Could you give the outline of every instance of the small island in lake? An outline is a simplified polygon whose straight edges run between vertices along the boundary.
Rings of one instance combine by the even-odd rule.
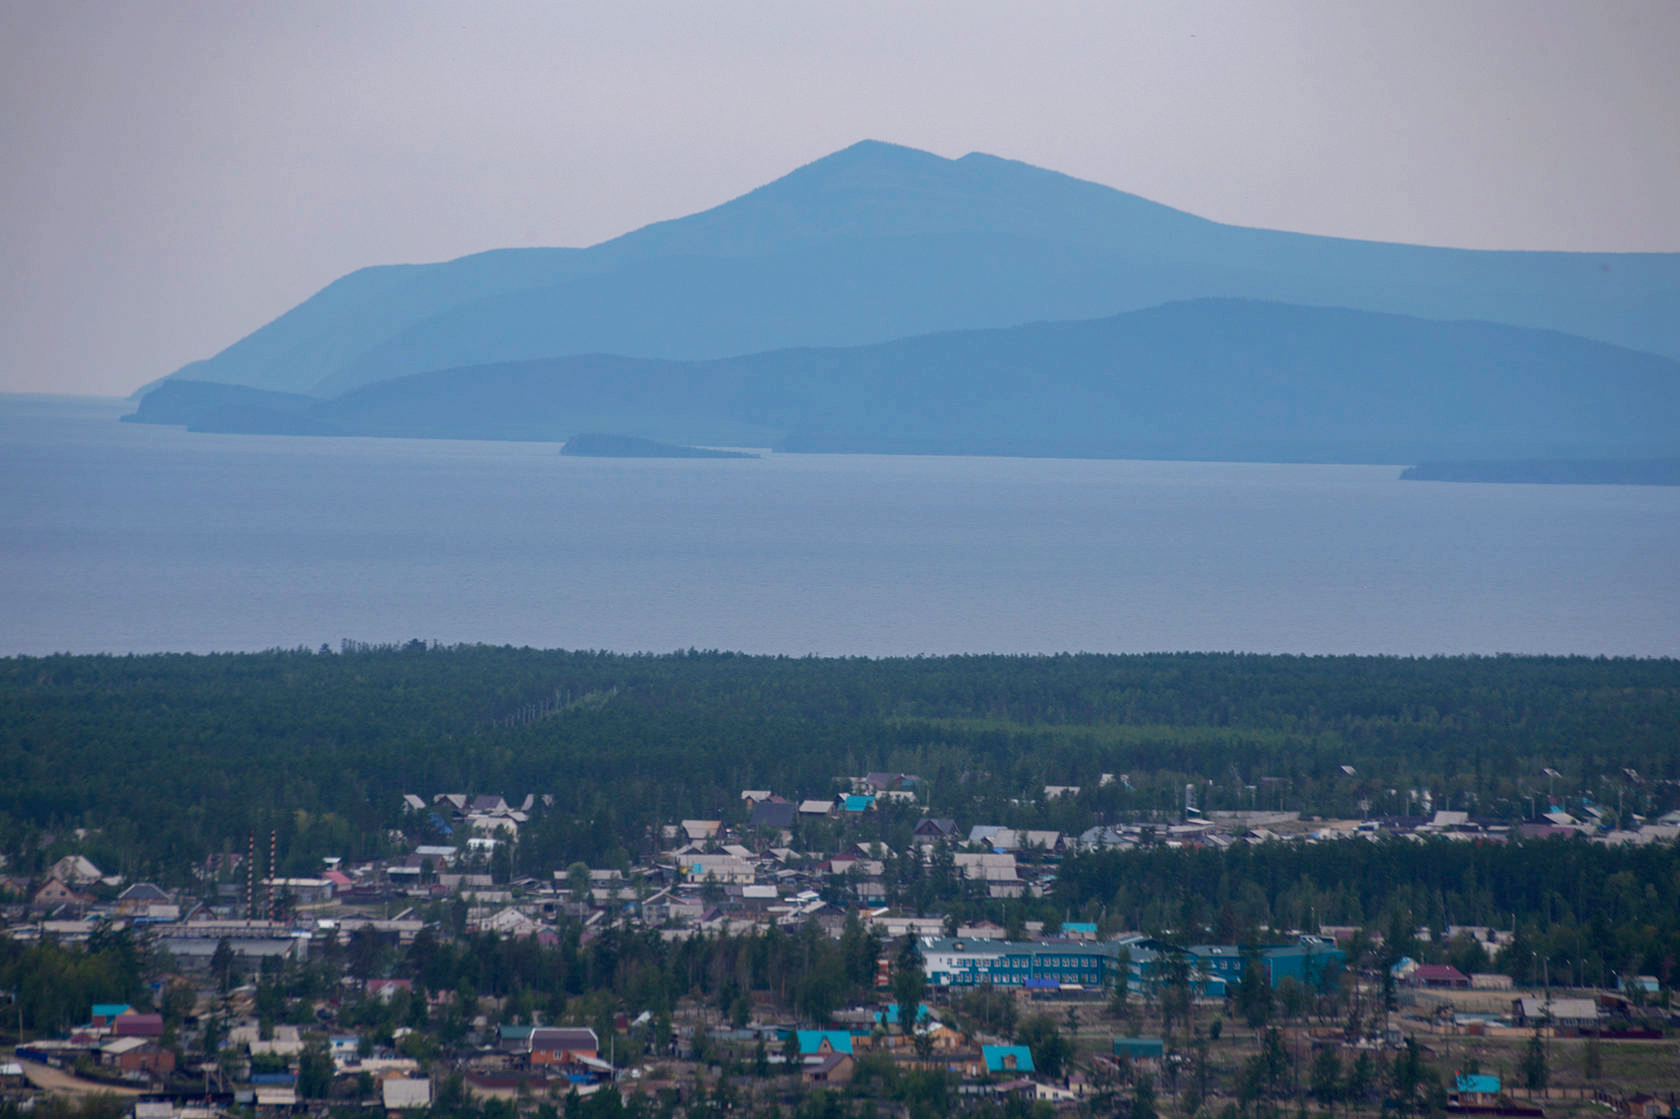
[[[1640,460],[1523,460],[1426,463],[1404,469],[1400,480],[1463,482],[1598,485],[1680,485],[1680,459],[1644,459]]]
[[[564,455],[591,457],[658,458],[756,459],[761,456],[747,452],[711,449],[664,443],[639,437],[607,434],[587,433],[573,436],[565,442],[560,452]]]

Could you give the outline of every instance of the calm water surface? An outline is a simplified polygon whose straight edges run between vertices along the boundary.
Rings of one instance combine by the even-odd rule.
[[[245,649],[409,638],[633,651],[696,647],[799,654],[1203,650],[1329,653],[1556,652],[1680,656],[1680,488],[1399,483],[1397,468],[867,456],[773,456],[754,461],[566,459],[549,444],[199,435],[114,421],[129,406],[115,402],[0,395],[0,653]]]

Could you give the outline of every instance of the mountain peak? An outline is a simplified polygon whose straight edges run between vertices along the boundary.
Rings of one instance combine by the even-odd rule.
[[[860,164],[908,169],[930,169],[951,165],[954,161],[920,149],[881,140],[864,139],[817,159],[796,170],[793,175],[804,169],[821,166],[830,167],[851,166]]]

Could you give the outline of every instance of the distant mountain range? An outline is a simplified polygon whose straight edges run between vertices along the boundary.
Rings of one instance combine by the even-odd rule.
[[[347,276],[213,358],[184,367],[146,397],[135,419],[215,430],[559,439],[587,430],[669,441],[814,449],[1410,462],[1426,458],[1671,456],[1676,363],[1680,358],[1680,255],[1488,252],[1351,241],[1221,225],[1109,188],[984,154],[954,160],[871,141],[838,152],[712,210],[648,227],[587,249],[498,250],[442,264],[367,268]]]
[[[1398,463],[1443,459],[1672,457],[1680,452],[1680,361],[1551,332],[1475,322],[1452,323],[1359,311],[1228,300],[1197,300],[1092,320],[929,335],[872,346],[783,350],[707,362],[591,356],[469,367],[383,381],[325,400],[205,383],[171,382],[144,399],[135,419],[187,423],[196,430],[562,441],[579,431],[620,433],[684,444],[766,446],[789,451],[970,454]]]

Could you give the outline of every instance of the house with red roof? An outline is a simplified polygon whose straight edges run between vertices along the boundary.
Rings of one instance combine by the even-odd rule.
[[[1472,985],[1469,977],[1451,965],[1433,964],[1418,965],[1406,979],[1407,984],[1413,986],[1447,989],[1469,989]]]

